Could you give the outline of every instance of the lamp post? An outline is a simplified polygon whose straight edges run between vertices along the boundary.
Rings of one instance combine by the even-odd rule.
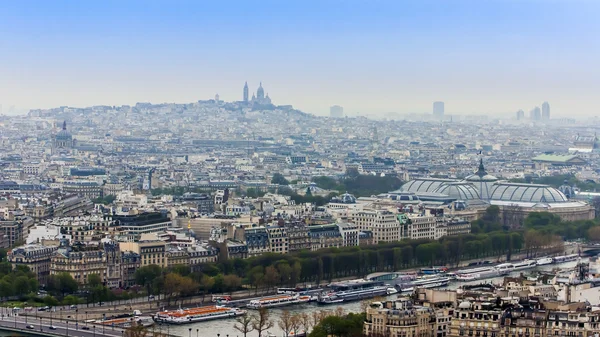
[[[95,337],[95,331],[96,327],[94,324],[93,329],[93,336]]]
[[[85,311],[86,319],[85,323],[87,327],[88,315],[88,311]]]
[[[66,321],[66,336],[70,335],[69,334],[69,327],[68,323],[70,322]]]
[[[15,327],[16,329],[17,325],[16,320],[17,315],[16,312],[13,312],[14,321]]]
[[[192,328],[189,328],[189,337],[191,337],[191,334]]]
[[[196,329],[197,334],[196,337],[198,337],[199,329]]]

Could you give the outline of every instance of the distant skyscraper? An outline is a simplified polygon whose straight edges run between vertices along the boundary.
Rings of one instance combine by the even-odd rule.
[[[536,121],[542,120],[541,119],[541,112],[539,107],[534,107],[530,112],[530,119]]]
[[[444,102],[439,101],[433,103],[433,115],[439,117],[443,117],[444,115]]]
[[[243,89],[243,101],[247,103],[249,100],[249,90],[247,82],[246,82]]]
[[[545,120],[549,120],[550,118],[550,107],[548,102],[544,102],[542,105],[542,119]]]
[[[344,115],[342,106],[335,105],[330,107],[330,117],[335,118],[342,118]]]
[[[525,118],[525,114],[523,110],[519,110],[516,112],[516,116],[517,120],[521,120]]]

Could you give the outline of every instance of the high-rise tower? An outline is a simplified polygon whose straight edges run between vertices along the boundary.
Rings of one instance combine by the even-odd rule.
[[[246,82],[243,89],[243,101],[247,103],[249,100],[249,90],[247,82]]]
[[[550,107],[548,102],[544,102],[542,105],[542,119],[545,120],[549,120],[550,118]]]
[[[433,103],[433,115],[440,118],[444,116],[444,102],[438,101]]]

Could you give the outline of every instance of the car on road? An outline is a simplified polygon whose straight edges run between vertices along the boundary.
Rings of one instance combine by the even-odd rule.
[[[71,304],[70,309],[77,309],[77,306],[76,305],[72,305]]]
[[[25,328],[30,329],[34,329],[36,328],[32,325],[30,324],[25,326],[27,327]]]
[[[81,329],[84,330],[90,330],[90,327],[88,326],[82,326]]]
[[[57,329],[56,326],[51,325],[50,327],[49,325],[49,329],[52,330],[56,330]]]

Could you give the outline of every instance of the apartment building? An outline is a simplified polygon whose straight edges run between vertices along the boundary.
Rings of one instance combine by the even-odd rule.
[[[356,224],[360,231],[371,231],[373,235],[373,243],[399,241],[404,236],[402,232],[402,227],[395,214],[388,210],[362,210],[360,211],[351,211],[349,214],[349,222]]]
[[[502,307],[496,304],[486,301],[478,302],[462,301],[455,310],[451,322],[448,336],[452,337],[467,336],[494,337],[500,337],[501,328],[500,325],[500,319],[503,314]]]
[[[281,226],[267,226],[267,230],[271,252],[276,253],[287,254],[289,251],[289,246],[288,239],[285,227]]]
[[[166,216],[168,215],[158,212],[148,212],[146,213],[138,214],[134,215],[118,216],[113,217],[113,224],[117,227],[120,234],[122,236],[129,241],[138,241],[143,234],[159,233],[165,231],[172,226],[172,221]]]
[[[436,313],[434,309],[430,307],[414,305],[410,299],[406,298],[402,298],[394,301],[376,302],[372,303],[366,310],[366,318],[363,327],[365,335],[370,336],[403,337],[437,337],[437,322]]]
[[[311,245],[310,249],[313,251],[326,248],[337,248],[342,247],[344,243],[344,239],[337,224],[329,224],[325,225],[314,225],[309,227],[309,233],[311,240]]]
[[[50,274],[55,275],[63,273],[67,273],[71,275],[75,281],[82,285],[87,284],[90,275],[94,274],[99,275],[102,281],[106,284],[106,279],[107,269],[105,252],[102,247],[96,246],[76,245],[72,247],[63,247],[58,249],[51,258]]]
[[[50,276],[51,259],[54,253],[59,248],[56,246],[46,246],[35,244],[30,244],[15,248],[7,253],[8,260],[14,268],[19,265],[28,267],[37,277],[37,279],[40,285],[46,285],[49,274]]]
[[[141,240],[137,242],[120,242],[119,245],[120,250],[124,252],[127,251],[134,252],[140,256],[140,265],[141,267],[154,264],[163,267],[167,267],[168,263],[166,255],[166,244],[164,241],[156,239],[151,239],[147,240]]]

